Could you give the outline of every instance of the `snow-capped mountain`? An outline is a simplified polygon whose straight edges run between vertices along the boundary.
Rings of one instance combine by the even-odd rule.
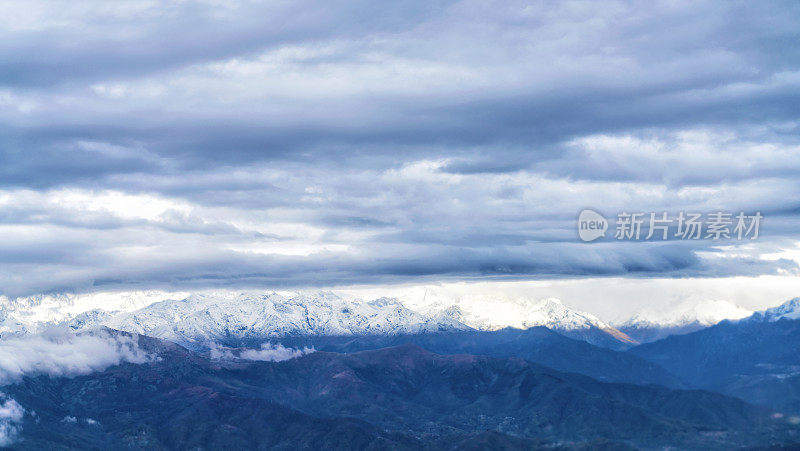
[[[277,293],[225,295],[195,294],[179,300],[167,300],[155,303],[139,310],[115,316],[101,323],[108,327],[174,341],[195,348],[208,342],[235,339],[278,337],[290,335],[356,335],[418,333],[468,328],[455,320],[444,317],[429,317],[410,310],[394,299],[383,298],[369,302],[343,298],[328,291],[310,294],[301,293],[282,295]]]
[[[454,329],[496,330],[508,327],[525,329],[536,326],[544,326],[571,337],[609,348],[623,348],[635,343],[622,333],[593,315],[568,308],[557,299],[538,300],[490,298],[477,296],[452,299],[432,293],[423,303],[413,299],[380,298],[372,301],[344,298],[330,292],[270,293],[217,291],[167,298],[165,293],[138,293],[114,296],[110,295],[55,296],[20,300],[0,311],[0,333],[34,333],[51,324],[61,324],[77,329],[99,325],[166,339],[191,346],[211,341],[293,335],[353,335],[415,333]]]
[[[754,313],[754,314],[745,320],[756,321],[773,322],[782,319],[789,319],[793,320],[800,319],[800,297],[790,300],[776,307],[771,308],[764,311]]]
[[[780,412],[800,413],[800,355],[797,351],[800,347],[800,298],[795,298],[779,306],[761,311],[741,320],[728,320],[698,331],[682,335],[674,336],[636,347],[630,353],[655,363],[698,388],[717,391],[738,397],[753,404],[773,407]]]
[[[523,298],[511,299],[482,296],[464,296],[454,299],[449,299],[432,291],[425,293],[422,300],[416,302],[412,299],[403,299],[404,303],[411,308],[428,314],[451,318],[458,322],[479,330],[496,330],[508,327],[523,329],[539,326],[544,326],[570,337],[586,341],[596,345],[618,349],[638,344],[625,334],[591,314],[571,309],[563,304],[559,299],[551,298],[535,301]]]
[[[190,345],[216,340],[253,337],[278,337],[288,335],[346,335],[411,333],[468,328],[489,331],[510,327],[521,329],[544,326],[569,337],[612,349],[624,349],[641,342],[650,342],[669,335],[686,333],[713,325],[724,319],[742,319],[753,313],[726,301],[685,302],[670,310],[641,313],[623,323],[612,325],[589,313],[571,309],[556,298],[537,300],[486,295],[450,296],[433,288],[410,295],[366,301],[327,292],[271,293],[254,292],[208,291],[194,294],[157,292],[107,293],[41,296],[0,302],[0,335],[34,333],[51,324],[61,324],[77,329],[100,325],[167,339]],[[800,298],[753,316],[762,320],[773,321],[781,317],[800,318]]]
[[[61,294],[41,295],[11,299],[0,297],[0,336],[19,334],[36,333],[49,326],[56,324],[68,324],[76,328],[86,325],[100,324],[104,321],[116,315],[136,310],[156,302],[184,294],[158,291],[131,291],[133,292],[109,293]]]
[[[659,311],[647,311],[639,314],[624,322],[617,324],[617,328],[636,340],[644,343],[654,341],[670,335],[676,335],[688,333],[711,326],[725,320],[735,320],[750,316],[753,312],[726,301],[718,300],[705,300],[700,302],[686,301],[671,309]]]

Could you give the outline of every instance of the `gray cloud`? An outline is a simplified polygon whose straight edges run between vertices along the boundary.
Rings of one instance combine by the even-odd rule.
[[[164,287],[341,285],[427,278],[536,278],[605,275],[641,277],[708,277],[796,272],[794,261],[769,257],[796,246],[799,144],[797,139],[800,72],[797,22],[800,10],[794,2],[652,2],[645,5],[626,2],[412,2],[396,6],[367,2],[292,3],[212,2],[82,2],[69,9],[29,1],[7,3],[0,12],[0,262],[0,292],[10,295],[113,286]],[[589,246],[576,243],[574,216],[585,206],[613,215],[620,211],[761,211],[769,215],[759,242],[619,243],[609,240]]]
[[[127,1],[112,5],[103,1],[83,1],[68,10],[48,8],[47,2],[12,2],[5,8],[8,12],[6,28],[0,49],[0,70],[5,74],[3,82],[10,85],[37,86],[131,77],[239,55],[290,42],[326,39],[344,39],[372,32],[391,32],[413,27],[422,16],[437,12],[446,2],[419,2],[402,7],[365,2],[332,2],[327,9],[309,2],[296,2],[289,4],[246,2],[223,4],[203,1],[184,3]]]

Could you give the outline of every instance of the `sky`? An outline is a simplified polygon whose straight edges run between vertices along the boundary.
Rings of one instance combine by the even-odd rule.
[[[45,293],[114,290],[195,290],[217,288],[391,287],[412,284],[463,284],[507,290],[543,286],[596,312],[610,301],[590,300],[599,289],[639,301],[657,290],[664,300],[697,292],[752,304],[779,303],[766,295],[800,293],[800,136],[800,6],[797,2],[631,1],[497,2],[424,0],[398,3],[366,1],[70,1],[11,0],[0,5],[0,295],[9,298]],[[764,217],[758,240],[616,240],[612,235],[588,244],[578,238],[575,219],[587,207],[613,219],[619,212],[760,212]]]

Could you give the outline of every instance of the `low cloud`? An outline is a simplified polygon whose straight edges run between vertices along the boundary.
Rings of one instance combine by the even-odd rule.
[[[210,350],[210,357],[215,360],[232,360],[236,359],[256,361],[268,361],[275,362],[293,359],[316,351],[312,348],[295,349],[285,347],[280,344],[263,343],[260,349],[233,349],[217,345],[213,345]]]
[[[22,429],[21,424],[26,411],[22,406],[13,399],[9,398],[0,392],[0,447],[6,447],[16,442],[18,435]]]
[[[54,328],[39,335],[15,338],[8,338],[0,341],[0,386],[16,382],[25,376],[46,375],[58,377],[63,376],[75,376],[103,370],[111,366],[125,362],[136,363],[144,363],[154,358],[139,348],[136,340],[129,336],[115,335],[102,331],[86,334],[74,334],[66,329]]]

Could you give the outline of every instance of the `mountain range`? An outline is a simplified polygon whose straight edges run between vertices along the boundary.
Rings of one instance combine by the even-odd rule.
[[[71,334],[123,337],[111,349],[134,340],[139,347],[122,360],[109,357],[103,367],[76,363],[76,351],[58,348],[63,342],[91,346],[81,356],[97,355],[103,348],[94,341],[70,340],[52,333],[42,341],[37,328],[14,330],[13,346],[0,348],[0,356],[23,351],[26,335],[35,340],[26,367],[3,367],[20,374],[0,388],[0,441],[19,449],[211,449],[224,448],[257,449],[555,449],[722,449],[800,443],[800,298],[741,319],[727,320],[693,331],[622,349],[595,345],[568,331],[600,330],[602,322],[551,299],[520,307],[517,327],[500,327],[489,313],[471,310],[468,301],[425,311],[391,297],[362,302],[330,293],[260,294],[247,293],[224,296],[201,294],[132,305],[118,311],[88,309],[57,322]],[[569,327],[537,324],[562,318]],[[47,358],[60,359],[56,369],[47,372]],[[42,300],[49,313],[55,311],[50,300]]]
[[[224,298],[217,296],[192,295],[184,299],[162,301],[132,312],[111,317],[101,322],[108,327],[170,340],[192,348],[202,347],[206,343],[218,342],[227,339],[238,339],[274,337],[297,335],[388,335],[466,329],[466,326],[448,317],[427,317],[406,308],[395,300],[383,298],[368,302],[344,299],[332,293],[321,292],[310,295],[300,293],[292,296],[285,296],[275,293],[260,295],[241,295]]]
[[[740,320],[727,320],[715,325],[689,334],[672,336],[633,348],[629,352],[659,365],[693,386],[736,396],[754,403],[788,411],[795,415],[800,414],[800,319],[800,298],[796,298],[780,306],[759,312]]]
[[[571,309],[555,298],[538,300],[473,297],[447,298],[430,295],[428,299],[382,298],[369,301],[340,296],[330,292],[264,293],[243,293],[219,292],[188,294],[174,299],[156,291],[112,296],[89,296],[59,295],[24,298],[0,305],[0,335],[35,333],[53,324],[66,324],[75,329],[103,325],[117,329],[146,334],[180,343],[191,348],[228,337],[254,337],[294,335],[347,335],[402,334],[451,330],[493,331],[509,327],[520,329],[543,326],[569,337],[614,350],[623,350],[670,335],[686,333],[707,327],[725,319],[737,319],[752,313],[724,301],[707,301],[681,304],[676,309],[665,312],[645,312],[613,325],[591,314]]]
[[[481,296],[465,296],[450,298],[440,295],[434,290],[426,291],[422,301],[404,297],[401,302],[413,309],[434,317],[449,317],[476,330],[489,331],[510,327],[520,329],[543,326],[567,336],[588,342],[592,344],[617,350],[626,349],[638,343],[619,330],[589,313],[572,309],[564,305],[559,299],[551,298],[535,301],[523,298],[515,299]]]
[[[14,447],[18,449],[111,449],[459,449],[478,442],[496,449],[631,449],[636,446],[693,449],[718,449],[792,439],[792,429],[765,410],[729,396],[702,391],[671,390],[660,386],[606,383],[584,376],[556,371],[521,359],[465,355],[442,356],[411,345],[345,354],[318,352],[279,362],[233,359],[216,360],[162,340],[134,335],[141,349],[158,356],[145,363],[123,363],[103,371],[71,377],[31,376],[3,390],[27,411]]]
[[[627,320],[617,323],[616,327],[634,340],[643,343],[653,342],[671,335],[680,335],[696,331],[716,324],[724,320],[731,320],[745,318],[755,313],[729,302],[720,300],[704,300],[697,302],[683,302],[672,308],[660,311],[646,311],[638,314]]]

